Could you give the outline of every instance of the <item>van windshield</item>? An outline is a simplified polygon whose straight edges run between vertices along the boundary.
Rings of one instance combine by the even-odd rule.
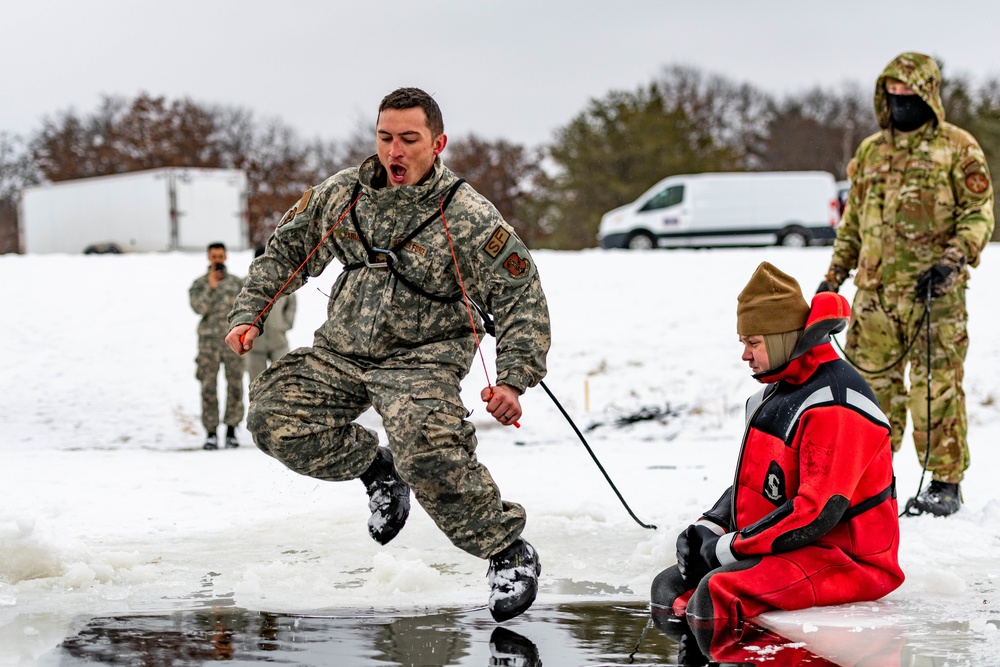
[[[642,206],[640,211],[650,211],[670,207],[681,203],[683,199],[684,189],[684,185],[676,185],[665,188],[655,195]]]

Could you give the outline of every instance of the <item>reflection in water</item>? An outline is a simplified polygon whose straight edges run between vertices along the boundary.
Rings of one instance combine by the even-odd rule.
[[[513,621],[498,627],[485,608],[445,611],[421,615],[403,613],[343,612],[320,615],[294,615],[250,611],[230,606],[162,614],[92,619],[78,634],[63,641],[51,657],[60,665],[146,665],[150,667],[196,665],[217,661],[245,663],[266,662],[295,665],[380,666],[391,665],[528,667],[599,664],[701,664],[683,656],[684,637],[648,629],[649,609],[645,602],[601,603],[591,602],[534,607]]]

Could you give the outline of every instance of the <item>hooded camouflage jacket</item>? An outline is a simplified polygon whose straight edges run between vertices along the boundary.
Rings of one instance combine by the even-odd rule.
[[[848,272],[857,267],[855,282],[860,289],[891,288],[910,294],[918,275],[937,262],[948,247],[956,247],[973,267],[978,264],[981,250],[990,238],[993,228],[993,190],[984,153],[972,135],[946,121],[940,94],[941,73],[933,59],[918,53],[904,53],[891,62],[877,79],[874,96],[876,115],[882,130],[862,142],[848,168],[851,186],[835,242],[832,265]],[[909,85],[932,108],[935,118],[912,132],[901,133],[893,128],[885,88],[886,78],[893,78]],[[960,284],[969,278],[967,269],[962,269]]]
[[[374,155],[357,168],[345,169],[307,192],[285,216],[266,245],[266,252],[252,263],[245,286],[229,316],[230,326],[250,323],[315,247],[303,270],[289,282],[284,294],[295,290],[309,277],[317,277],[334,258],[347,267],[338,277],[330,295],[327,321],[316,331],[315,345],[344,355],[373,362],[438,363],[457,366],[463,376],[469,370],[475,350],[475,341],[445,229],[446,223],[467,294],[496,318],[497,382],[522,390],[538,383],[545,375],[545,359],[550,343],[549,312],[535,264],[522,242],[491,204],[466,183],[460,186],[440,217],[441,202],[458,179],[438,158],[427,180],[416,186],[386,187],[386,173]],[[372,248],[391,249],[428,218],[436,219],[396,252],[395,269],[409,282],[431,295],[458,298],[446,303],[418,293],[387,269],[364,266],[366,241]],[[319,243],[335,224],[337,229],[323,243]],[[480,337],[483,331],[477,316],[476,325]]]

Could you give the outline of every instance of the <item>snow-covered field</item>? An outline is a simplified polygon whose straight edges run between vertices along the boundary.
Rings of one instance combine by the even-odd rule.
[[[222,599],[248,609],[303,612],[327,609],[430,608],[484,605],[486,563],[452,547],[417,505],[405,529],[393,543],[381,548],[366,535],[367,501],[361,482],[330,484],[296,475],[257,450],[244,430],[240,450],[203,452],[194,364],[197,316],[188,308],[187,287],[206,268],[203,255],[174,253],[112,256],[0,256],[4,366],[0,384],[0,664],[29,663],[43,657],[91,616],[189,608]],[[463,387],[479,431],[479,454],[506,496],[528,510],[526,537],[538,548],[544,565],[540,603],[599,598],[645,600],[652,576],[674,561],[674,536],[730,484],[742,430],[742,403],[757,387],[741,358],[735,332],[736,297],[758,263],[766,259],[799,279],[808,298],[826,270],[830,249],[535,252],[553,317],[554,337],[546,383],[578,423],[588,440],[636,514],[659,529],[645,530],[630,518],[562,416],[540,388],[526,394],[520,430],[498,427],[482,408],[477,394],[487,381],[477,359]],[[973,463],[962,486],[966,505],[949,519],[913,518],[903,521],[901,559],[908,581],[881,604],[902,620],[946,629],[907,639],[925,654],[952,655],[935,664],[989,664],[1000,651],[997,578],[1000,573],[1000,446],[1000,312],[994,307],[1000,260],[991,246],[973,277],[969,293],[970,345],[966,382]],[[310,344],[336,270],[332,269],[299,291],[299,316],[290,336],[293,347]],[[909,437],[896,461],[900,504],[916,490],[920,470]],[[662,418],[620,426],[616,419],[659,407]],[[230,253],[229,271],[241,275],[252,254]],[[491,340],[483,347],[492,381]],[[368,412],[364,423],[378,427],[378,416]]]

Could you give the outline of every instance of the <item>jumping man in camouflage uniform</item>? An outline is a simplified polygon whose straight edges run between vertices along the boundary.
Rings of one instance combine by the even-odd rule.
[[[837,236],[830,268],[819,289],[836,291],[854,268],[857,288],[845,350],[871,385],[891,423],[893,451],[899,451],[908,407],[914,421],[914,444],[920,461],[934,474],[930,486],[907,505],[915,512],[947,516],[960,508],[959,484],[970,462],[964,394],[962,383],[967,345],[965,292],[969,266],[976,266],[993,230],[993,190],[983,150],[969,133],[946,122],[940,95],[941,75],[937,65],[929,56],[906,52],[890,62],[877,80],[874,97],[876,114],[882,130],[863,141],[848,169],[852,184]],[[930,451],[928,456],[927,371],[926,324],[920,327],[928,293],[931,299]],[[881,373],[863,373],[883,368],[900,357],[912,339],[917,339],[906,360]],[[909,397],[903,380],[906,363],[911,367]]]
[[[477,461],[475,432],[460,398],[460,382],[474,360],[475,344],[470,313],[460,291],[460,277],[470,298],[496,317],[496,385],[482,390],[486,408],[503,426],[515,423],[521,415],[519,395],[542,380],[550,337],[548,311],[536,267],[523,243],[490,203],[452,173],[438,156],[447,144],[440,110],[429,94],[414,88],[394,91],[381,102],[377,123],[377,155],[307,191],[280,223],[261,256],[252,263],[247,282],[230,315],[229,346],[241,354],[249,350],[259,332],[251,323],[304,260],[306,265],[285,290],[295,290],[335,260],[345,265],[331,291],[327,321],[316,331],[313,347],[296,349],[275,362],[252,384],[248,425],[258,447],[300,474],[331,481],[361,479],[369,493],[369,533],[381,544],[395,538],[408,516],[410,487],[423,508],[456,546],[474,555],[489,559],[490,608],[497,621],[521,614],[535,598],[540,565],[534,548],[520,537],[525,521],[524,508],[502,498],[487,469]],[[353,421],[371,405],[382,415],[389,447],[378,447],[378,435]],[[483,331],[477,315],[474,321],[481,338]]]
[[[223,341],[229,328],[227,316],[242,287],[242,279],[228,274],[225,269],[226,249],[223,243],[213,243],[208,246],[209,269],[207,274],[195,280],[189,291],[191,306],[202,318],[198,326],[198,348],[196,377],[201,382],[202,422],[207,432],[204,449],[218,449],[217,430],[219,423],[218,388],[218,373],[220,364],[224,366],[227,389],[224,422],[227,426],[225,444],[227,448],[238,447],[235,429],[244,416],[243,385],[244,360],[233,352]]]

